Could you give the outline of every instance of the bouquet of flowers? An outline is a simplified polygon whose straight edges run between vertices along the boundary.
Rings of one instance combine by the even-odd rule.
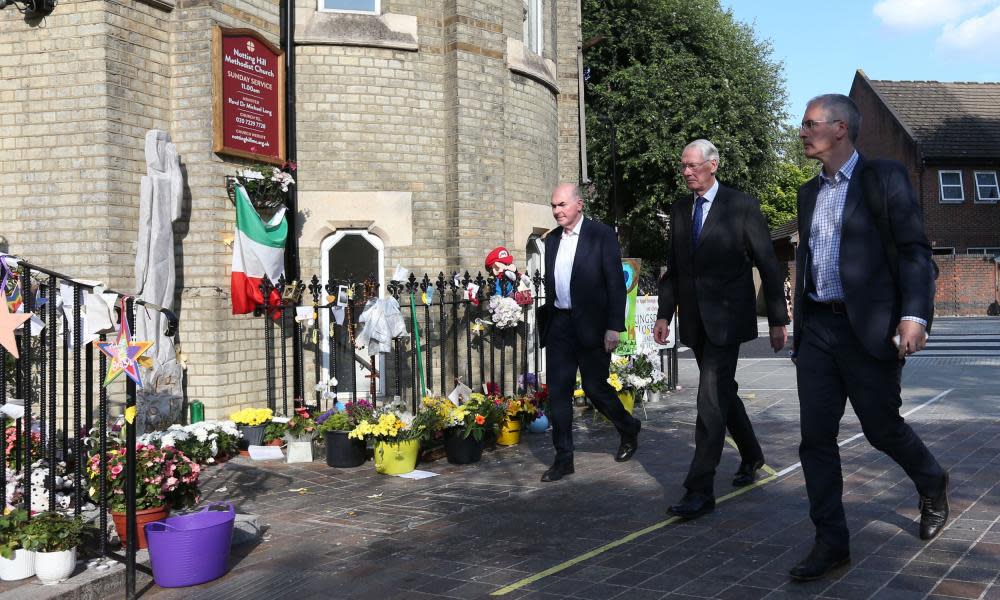
[[[284,204],[290,186],[296,184],[293,177],[286,169],[293,172],[296,168],[295,163],[285,163],[280,168],[273,165],[257,164],[237,171],[236,181],[242,184],[255,208],[272,209]]]
[[[236,452],[239,439],[242,435],[233,421],[203,421],[183,426],[174,424],[164,431],[150,432],[140,436],[138,442],[160,448],[171,447],[181,451],[189,458],[200,464],[214,464],[216,460]]]
[[[440,428],[444,430],[457,429],[461,438],[467,438],[471,435],[476,441],[481,441],[488,429],[493,429],[495,433],[499,428],[498,423],[488,424],[486,415],[477,412],[477,406],[470,402],[460,406],[455,406],[449,399],[437,397],[424,398],[425,412],[430,412],[436,415]]]
[[[501,424],[506,420],[508,407],[503,397],[498,395],[493,395],[487,396],[480,393],[471,393],[469,402],[463,405],[468,410],[484,416],[485,420],[484,425],[487,430],[491,430],[495,432],[499,432]]]
[[[295,409],[296,414],[291,417],[286,425],[287,435],[295,441],[307,441],[312,439],[316,432],[317,428],[317,424],[309,414],[308,410],[302,407]]]
[[[647,390],[656,392],[665,389],[666,377],[659,367],[659,359],[656,349],[647,346],[638,349],[634,355],[628,357],[616,355],[612,357],[608,382],[617,391],[627,390],[635,394],[640,394]]]
[[[167,505],[173,508],[181,508],[196,503],[199,498],[198,480],[201,466],[191,460],[182,452],[172,447],[158,448],[152,445],[136,444],[136,508],[142,510]],[[107,466],[106,494],[109,507],[114,512],[125,513],[126,448],[119,448],[108,452],[106,456]],[[90,495],[96,502],[100,502],[98,484],[101,457],[99,453],[91,456],[87,465],[87,475],[91,482]]]
[[[494,296],[490,298],[488,309],[491,315],[494,326],[500,329],[504,329],[514,327],[522,321],[524,317],[522,308],[512,297],[498,296]]]
[[[434,430],[433,423],[436,418],[430,411],[424,411],[415,416],[401,415],[394,411],[388,410],[377,410],[360,422],[351,432],[348,437],[352,439],[364,439],[371,442],[397,442],[409,440],[426,438],[433,434]]]

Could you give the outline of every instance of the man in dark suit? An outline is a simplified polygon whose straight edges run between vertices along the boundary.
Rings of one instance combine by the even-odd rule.
[[[783,296],[783,281],[765,220],[756,200],[734,189],[719,184],[715,176],[719,161],[718,149],[708,140],[695,140],[684,149],[680,168],[691,193],[673,204],[671,212],[672,234],[667,254],[667,270],[659,284],[658,312],[653,339],[662,344],[666,339],[675,309],[679,307],[679,339],[692,350],[700,368],[694,454],[685,483],[686,493],[678,504],[668,507],[671,514],[692,519],[715,509],[714,476],[721,457],[727,427],[739,450],[742,460],[732,484],[737,487],[752,484],[765,459],[741,399],[735,379],[740,343],[757,338],[756,299],[752,268],[756,264],[761,276],[768,314],[770,342],[775,352],[784,347],[787,337],[788,312]]]
[[[625,330],[625,293],[624,276],[616,233],[610,227],[584,217],[582,197],[578,188],[570,183],[555,187],[551,201],[552,212],[558,226],[545,236],[545,304],[541,309],[545,322],[542,328],[541,343],[546,349],[549,404],[556,455],[553,465],[543,474],[542,481],[554,481],[574,472],[572,430],[572,400],[578,368],[581,375],[583,390],[596,408],[617,428],[621,439],[615,459],[620,462],[629,460],[636,450],[641,422],[626,411],[608,381],[611,352],[618,346],[620,333]]]
[[[918,491],[921,513],[920,538],[929,539],[941,531],[948,517],[947,474],[899,414],[901,373],[905,357],[925,347],[925,327],[933,312],[931,251],[924,233],[921,210],[904,167],[895,161],[866,161],[853,147],[862,121],[858,109],[848,97],[831,93],[809,101],[799,133],[807,156],[821,161],[824,170],[798,190],[799,241],[796,274],[794,359],[796,363],[802,439],[799,449],[816,536],[814,549],[789,572],[794,580],[813,580],[850,561],[849,536],[842,500],[843,484],[837,440],[839,425],[848,398],[871,445],[892,457],[913,480]],[[883,206],[896,255],[894,267],[872,206]],[[870,193],[862,182],[874,175],[879,186]],[[878,194],[878,204],[866,202],[865,193]]]

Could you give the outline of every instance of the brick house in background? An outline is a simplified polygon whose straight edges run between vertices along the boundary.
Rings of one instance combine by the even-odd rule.
[[[857,147],[866,157],[894,159],[904,163],[923,209],[926,232],[940,269],[935,306],[936,313],[948,315],[998,314],[1000,275],[1000,99],[1000,83],[947,83],[928,81],[902,81],[870,80],[862,70],[857,70],[849,96],[858,104],[863,120]],[[789,277],[794,283],[794,255],[798,241],[795,221],[771,231],[778,260],[786,264]]]

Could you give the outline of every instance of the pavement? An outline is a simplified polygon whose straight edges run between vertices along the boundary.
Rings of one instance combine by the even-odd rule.
[[[798,408],[793,367],[784,354],[741,358],[736,377],[768,462],[760,480],[751,487],[734,489],[730,482],[740,460],[735,450],[726,448],[716,477],[717,510],[691,522],[666,516],[665,507],[683,495],[681,484],[692,455],[697,365],[680,354],[680,390],[647,405],[638,453],[626,464],[612,460],[619,438],[610,426],[586,412],[575,417],[576,473],[552,484],[538,481],[553,456],[549,435],[523,435],[521,445],[489,451],[477,465],[455,466],[441,460],[417,466],[437,475],[420,481],[376,475],[371,462],[354,469],[332,469],[319,460],[303,465],[235,460],[206,472],[203,500],[231,500],[241,512],[257,514],[267,530],[261,543],[237,548],[229,575],[203,586],[173,590],[147,585],[141,597],[156,599],[342,598],[347,599],[532,599],[789,598],[896,599],[951,598],[1000,599],[1000,391],[996,386],[1000,348],[984,354],[972,341],[1000,340],[1000,318],[937,320],[934,334],[954,343],[908,360],[903,375],[903,415],[951,474],[951,519],[944,532],[929,544],[918,539],[917,492],[900,467],[866,442],[852,410],[844,415],[840,437],[853,562],[825,579],[805,584],[790,581],[786,572],[810,550],[813,534],[798,455]]]

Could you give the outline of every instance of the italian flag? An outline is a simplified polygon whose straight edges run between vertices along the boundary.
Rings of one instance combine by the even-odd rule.
[[[285,207],[280,208],[270,221],[264,222],[253,207],[243,186],[238,183],[235,187],[236,205],[236,233],[234,244],[231,281],[233,314],[244,314],[252,312],[257,305],[263,304],[263,297],[260,286],[265,276],[274,284],[284,272],[284,249],[289,227],[285,218]],[[280,304],[280,295],[274,290],[268,303]]]

